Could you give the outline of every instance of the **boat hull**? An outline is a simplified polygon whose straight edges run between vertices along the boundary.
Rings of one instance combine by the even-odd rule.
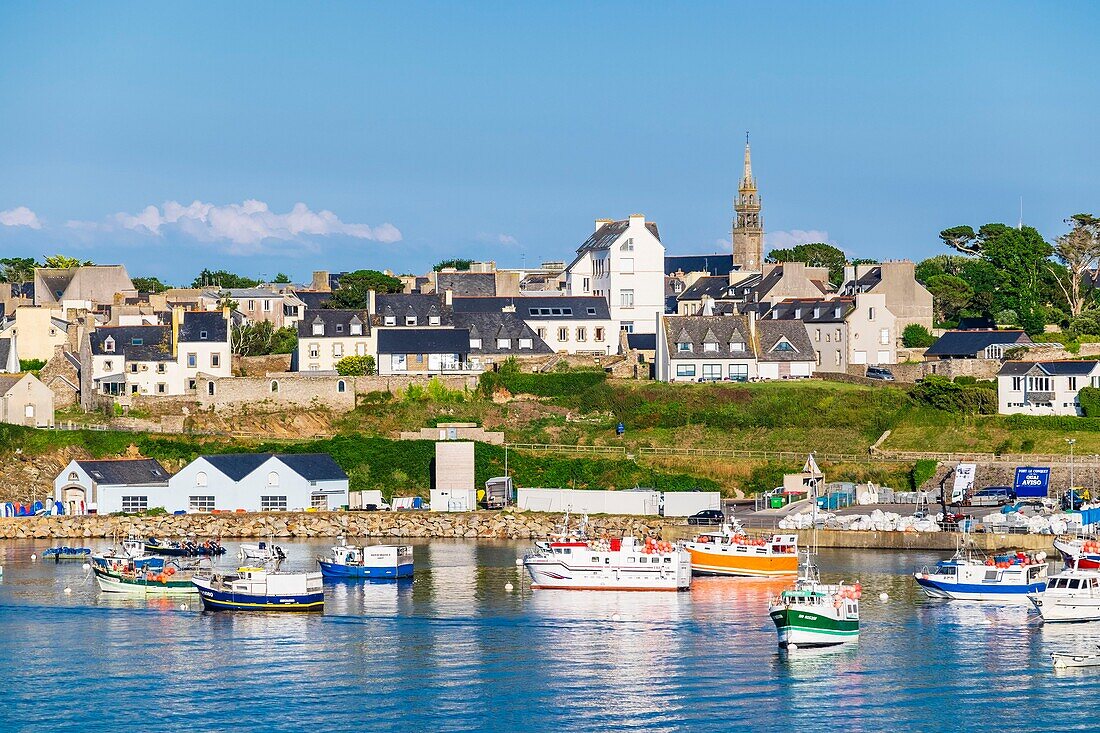
[[[536,559],[528,559],[523,563],[531,578],[533,589],[546,590],[651,591],[686,591],[690,590],[691,576],[690,567],[670,568],[662,573],[655,565],[653,570],[645,571],[635,568],[607,567],[572,567],[559,562]]]
[[[1084,552],[1080,542],[1074,542],[1056,539],[1053,543],[1054,548],[1059,552],[1066,567],[1071,568],[1075,567],[1082,570],[1095,570],[1100,569],[1100,554],[1088,553]]]
[[[700,543],[688,542],[683,545],[691,556],[693,574],[700,575],[754,577],[780,577],[798,575],[798,558],[796,553],[789,553],[761,555],[732,550],[710,549]],[[751,551],[757,548],[747,547]]]
[[[322,612],[324,607],[324,593],[320,592],[295,595],[258,595],[238,593],[219,590],[196,579],[194,584],[203,604],[204,609],[215,611],[260,612]]]
[[[101,571],[97,569],[95,573],[98,584],[104,592],[116,593],[139,596],[168,596],[195,595],[198,591],[190,580],[149,581],[143,577],[129,578],[113,573]]]
[[[1042,597],[1048,594],[1039,594],[1030,598],[1045,623],[1064,623],[1100,621],[1100,598],[1082,597],[1078,598],[1066,597]]]
[[[1051,654],[1054,667],[1059,668],[1082,667],[1089,667],[1100,666],[1100,655],[1089,654],[1087,655],[1078,655],[1056,652]]]
[[[397,579],[413,577],[413,571],[414,567],[412,563],[401,564],[396,566],[379,566],[375,567],[355,566],[319,560],[320,569],[324,577],[328,578],[367,579]]]
[[[1030,594],[1042,593],[1046,587],[1046,583],[986,585],[951,582],[933,577],[925,577],[921,574],[915,574],[915,580],[929,597],[956,600],[985,601],[993,601],[1009,603],[1028,603]]]
[[[770,616],[776,627],[779,646],[785,648],[792,646],[803,647],[815,647],[836,645],[856,641],[859,634],[859,620],[838,619],[821,613],[817,610],[793,604],[771,609]]]

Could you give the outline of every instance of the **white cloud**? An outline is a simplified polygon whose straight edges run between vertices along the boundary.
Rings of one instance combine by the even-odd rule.
[[[498,235],[498,242],[503,245],[514,245],[518,243],[517,239],[511,235],[502,233]]]
[[[782,249],[794,247],[800,244],[815,243],[828,243],[832,244],[827,231],[819,230],[796,230],[785,231],[771,231],[765,233],[765,245],[767,249]]]
[[[20,206],[10,210],[0,211],[0,225],[13,227],[24,226],[37,230],[42,228],[42,224],[35,212],[24,206]]]
[[[240,204],[217,205],[196,200],[187,206],[175,201],[167,201],[160,207],[149,205],[136,214],[119,213],[110,218],[110,225],[156,236],[164,236],[167,231],[174,230],[201,241],[230,241],[237,252],[261,252],[264,240],[294,241],[306,236],[344,236],[386,243],[401,241],[403,233],[390,223],[373,226],[344,222],[330,210],[313,211],[303,203],[297,203],[289,212],[281,214],[271,211],[265,202],[249,199]],[[82,228],[83,222],[69,222],[68,227]]]

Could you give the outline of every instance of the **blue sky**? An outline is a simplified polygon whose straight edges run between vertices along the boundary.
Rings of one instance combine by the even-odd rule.
[[[0,15],[0,256],[35,256],[63,252],[184,283],[205,266],[270,277],[282,270],[301,280],[313,269],[384,268],[420,272],[446,256],[493,260],[509,266],[570,257],[597,219],[641,212],[659,223],[668,252],[711,252],[727,241],[745,133],[749,129],[771,244],[826,238],[855,256],[917,259],[943,251],[936,234],[946,226],[1016,220],[1022,195],[1025,220],[1052,239],[1069,213],[1100,212],[1100,96],[1097,92],[1099,6],[1082,3],[751,3],[301,3],[4,3]]]

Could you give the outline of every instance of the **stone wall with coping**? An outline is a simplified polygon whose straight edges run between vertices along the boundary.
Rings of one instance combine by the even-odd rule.
[[[218,378],[200,377],[196,396],[202,409],[229,410],[251,407],[268,410],[276,410],[282,407],[300,408],[319,405],[342,413],[355,408],[357,396],[374,391],[386,391],[397,392],[405,389],[411,384],[426,385],[432,378],[437,379],[450,389],[477,388],[477,376],[454,376],[450,375],[433,377],[389,376],[368,376],[356,377],[332,375],[311,375],[304,373],[282,373],[259,377],[222,377]],[[210,387],[213,383],[213,395]]]

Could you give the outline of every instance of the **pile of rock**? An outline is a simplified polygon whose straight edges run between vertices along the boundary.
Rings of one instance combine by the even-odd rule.
[[[838,515],[833,513],[818,513],[819,527],[830,530],[924,532],[940,531],[942,527],[933,519],[901,515],[876,509],[867,515],[859,514]],[[778,528],[786,530],[804,530],[813,528],[813,512],[806,512],[785,517],[778,524]]]

